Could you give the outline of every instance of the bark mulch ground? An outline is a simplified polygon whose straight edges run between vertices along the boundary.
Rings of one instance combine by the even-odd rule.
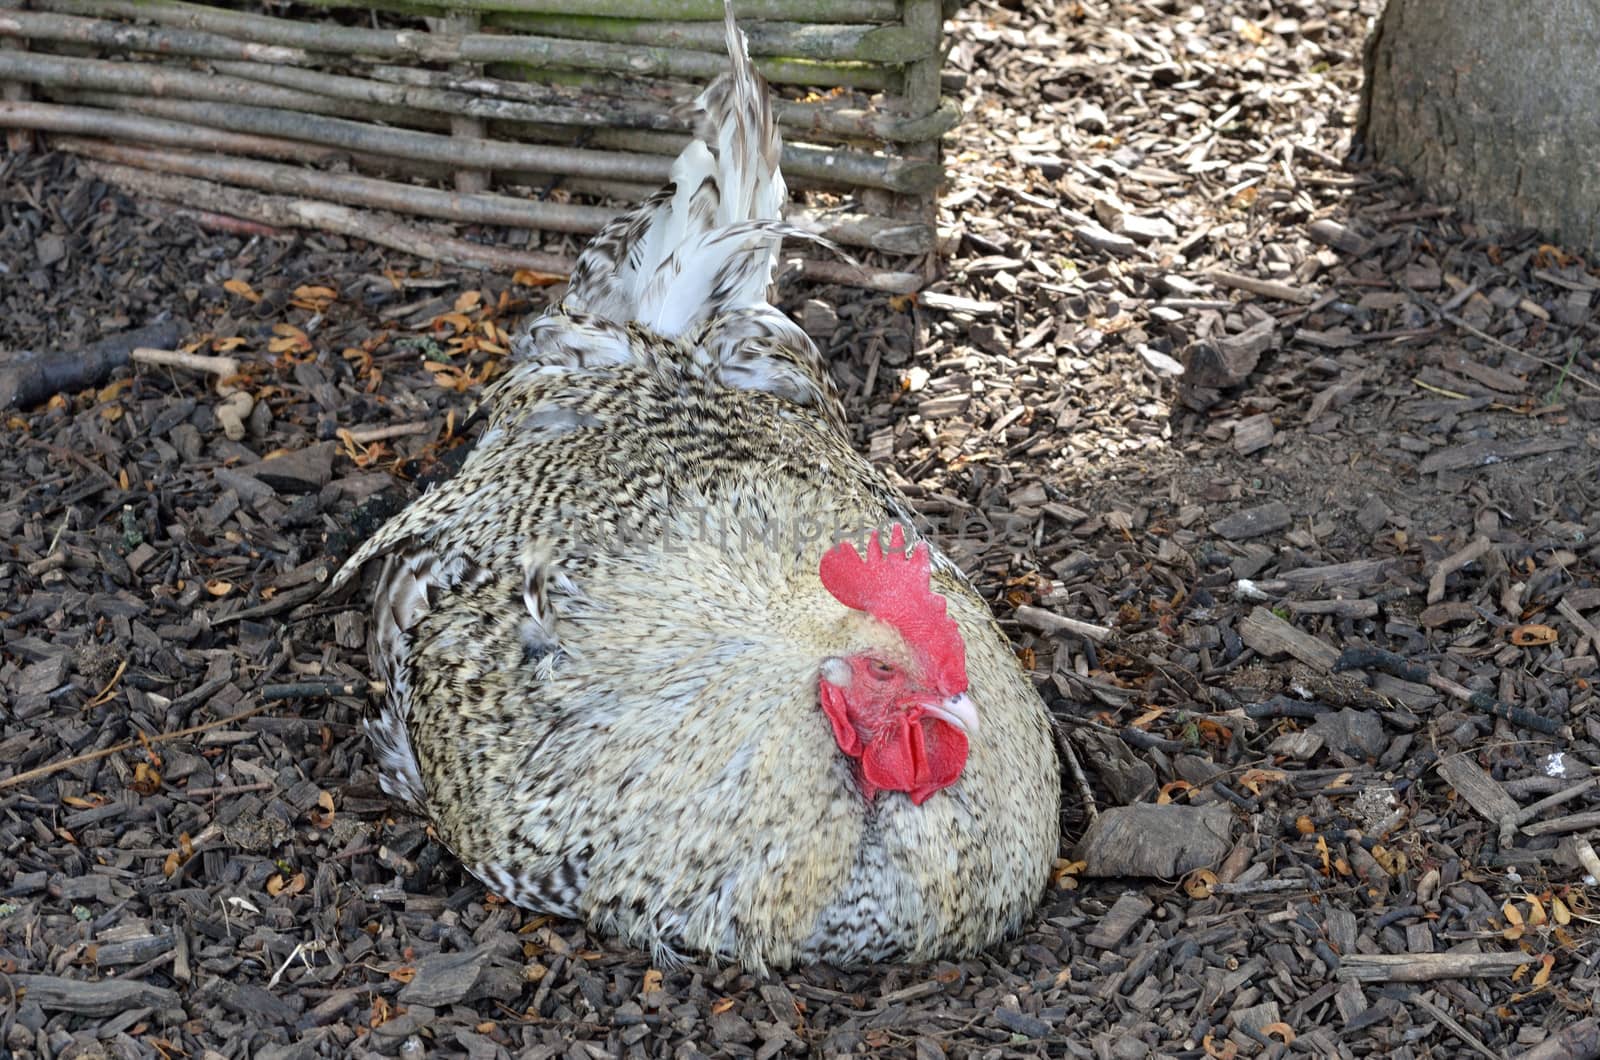
[[[455,425],[504,354],[503,332],[549,294],[499,276],[441,270],[350,240],[231,231],[130,200],[52,153],[0,155],[0,346],[91,353],[101,372],[0,413],[0,852],[0,1047],[17,1056],[659,1056],[1112,1057],[1600,1055],[1595,835],[1600,829],[1600,503],[1599,270],[1566,252],[1422,200],[1395,174],[1347,164],[1370,1],[1157,3],[970,4],[956,21],[952,56],[970,118],[949,144],[946,277],[912,299],[787,283],[785,301],[829,347],[863,448],[889,469],[980,582],[1050,703],[1084,776],[1069,770],[1059,879],[1023,935],[974,960],[848,973],[815,967],[761,979],[737,967],[652,970],[646,957],[489,897],[378,791],[356,723],[366,674],[362,612],[319,596],[343,554],[462,449]],[[239,361],[230,379],[125,362],[136,338]]]

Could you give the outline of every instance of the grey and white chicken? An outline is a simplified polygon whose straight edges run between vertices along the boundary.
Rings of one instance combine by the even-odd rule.
[[[1045,708],[980,596],[936,546],[916,539],[904,500],[849,443],[835,393],[813,341],[768,300],[786,196],[770,99],[729,13],[730,69],[697,98],[698,136],[676,160],[668,186],[601,232],[578,260],[566,297],[517,336],[514,367],[483,396],[487,427],[456,477],[422,495],[349,558],[335,585],[371,564],[377,571],[370,652],[388,697],[367,725],[384,789],[428,818],[442,840],[489,889],[526,908],[579,919],[668,960],[685,950],[773,968],[803,961],[923,960],[971,953],[1018,929],[1042,894],[1057,853],[1060,778]]]

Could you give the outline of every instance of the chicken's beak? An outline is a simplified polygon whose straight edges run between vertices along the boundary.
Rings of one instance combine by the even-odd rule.
[[[970,737],[977,733],[979,726],[978,712],[975,704],[966,693],[927,704],[926,712],[957,727]]]

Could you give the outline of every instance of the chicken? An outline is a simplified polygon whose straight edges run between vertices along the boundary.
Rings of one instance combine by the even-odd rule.
[[[1042,894],[1058,851],[1059,768],[1044,706],[983,601],[959,569],[915,530],[904,500],[849,443],[837,397],[813,341],[767,300],[780,239],[796,233],[777,218],[786,196],[770,99],[729,13],[726,22],[732,68],[696,99],[697,137],[676,160],[668,186],[602,231],[580,257],[563,301],[519,332],[513,367],[482,396],[483,433],[455,477],[425,493],[361,546],[338,573],[336,588],[369,564],[377,571],[369,653],[387,699],[365,723],[384,790],[428,818],[440,838],[489,889],[526,908],[579,920],[669,961],[691,952],[768,969],[817,960],[849,965],[967,955],[1018,929]]]

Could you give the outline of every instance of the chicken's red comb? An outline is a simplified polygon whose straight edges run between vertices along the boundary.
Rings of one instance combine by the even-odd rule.
[[[928,679],[941,694],[956,695],[966,691],[965,648],[957,623],[947,615],[947,600],[931,590],[929,547],[922,541],[907,555],[903,526],[894,525],[887,553],[883,548],[877,530],[871,533],[865,559],[850,542],[842,542],[822,557],[819,574],[824,587],[846,607],[865,612],[896,629],[916,653]]]

